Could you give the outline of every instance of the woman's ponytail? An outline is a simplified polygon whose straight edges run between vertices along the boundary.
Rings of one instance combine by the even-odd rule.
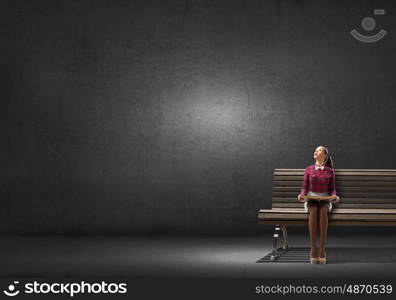
[[[328,149],[326,148],[325,147],[327,156],[325,162],[325,166],[327,166],[333,169],[334,169],[334,165],[331,155],[329,153]]]

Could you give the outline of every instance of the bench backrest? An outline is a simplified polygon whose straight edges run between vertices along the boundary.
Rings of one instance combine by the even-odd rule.
[[[396,169],[335,169],[336,185],[337,194],[340,198],[340,203],[334,205],[335,207],[342,208],[396,208]],[[286,207],[290,208],[297,207],[303,207],[303,203],[297,202],[297,197],[300,191],[303,181],[304,169],[275,169],[273,176],[273,192],[272,207]]]

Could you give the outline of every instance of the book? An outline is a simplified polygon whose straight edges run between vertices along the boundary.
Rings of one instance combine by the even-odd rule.
[[[314,201],[325,202],[329,202],[336,199],[336,197],[335,195],[329,196],[314,196],[308,195],[303,197],[304,200],[309,202]]]

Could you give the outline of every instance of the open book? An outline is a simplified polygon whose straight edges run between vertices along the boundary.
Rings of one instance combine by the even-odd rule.
[[[326,201],[328,202],[336,199],[336,197],[335,195],[327,196],[316,196],[306,195],[308,196],[303,196],[303,198],[304,200],[309,202],[312,201]]]

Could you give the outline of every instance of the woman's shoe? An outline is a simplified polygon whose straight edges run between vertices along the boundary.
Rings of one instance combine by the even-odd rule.
[[[315,248],[311,247],[310,256],[310,263],[313,264],[317,264],[318,262],[317,252],[317,248],[315,247],[313,247]]]
[[[318,260],[319,260],[319,264],[326,264],[326,257],[319,257]]]
[[[316,257],[310,257],[310,263],[313,264],[317,264],[318,262],[318,258]]]
[[[326,264],[326,253],[324,249],[325,248],[321,248],[319,254],[320,252],[319,257],[319,264]],[[320,256],[324,255],[323,256],[323,257]]]

